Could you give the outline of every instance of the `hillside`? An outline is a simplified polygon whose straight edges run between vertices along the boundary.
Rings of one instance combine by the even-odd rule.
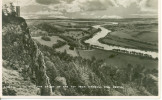
[[[2,74],[3,78],[2,76],[3,82],[3,94],[6,95],[17,95],[24,96],[24,95],[28,96],[35,95],[39,95],[37,94],[39,90],[37,89],[36,85],[29,81],[30,80],[24,79],[24,78],[18,71],[6,68],[3,67],[3,76]]]
[[[3,44],[2,52],[3,50],[3,60],[6,60],[9,67],[15,70],[17,70],[21,69],[27,71],[30,78],[32,78],[32,81],[38,86],[42,86],[42,88],[40,88],[41,94],[42,95],[49,95],[51,94],[51,90],[50,88],[46,88],[46,86],[50,86],[50,84],[48,76],[46,74],[46,67],[44,61],[43,55],[41,51],[39,49],[37,45],[32,39],[29,33],[29,30],[25,21],[23,18],[17,17],[8,16],[7,18],[6,16],[6,20],[3,24],[3,32],[2,34],[3,38],[2,42],[3,40],[2,46]]]
[[[3,56],[2,56],[4,63],[3,62],[3,95],[48,95],[48,96],[52,95],[57,96],[55,95],[70,96],[124,96],[122,95],[129,96],[143,96],[158,95],[158,83],[157,85],[158,72],[156,69],[150,70],[145,69],[145,66],[128,64],[122,68],[118,68],[118,66],[114,66],[110,65],[104,63],[104,60],[98,60],[94,57],[91,59],[86,59],[79,57],[73,57],[69,55],[66,51],[62,52],[58,52],[53,48],[46,46],[34,41],[31,36],[28,26],[24,18],[18,17],[5,17],[5,21],[3,21],[2,43],[3,47],[2,48]],[[4,88],[4,87],[6,85],[15,87],[11,90],[10,88]],[[17,89],[17,86],[23,87],[23,90]],[[10,91],[13,91],[13,94],[9,94]],[[11,85],[14,83],[22,83],[18,84]],[[28,86],[32,86],[32,88],[27,88]],[[20,91],[26,91],[21,93]],[[33,88],[38,88],[34,90]]]

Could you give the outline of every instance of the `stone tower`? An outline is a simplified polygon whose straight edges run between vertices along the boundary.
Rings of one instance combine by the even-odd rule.
[[[17,17],[20,17],[20,6],[16,6],[16,11]]]

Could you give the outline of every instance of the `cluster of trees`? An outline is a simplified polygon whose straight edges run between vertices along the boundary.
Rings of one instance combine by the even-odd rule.
[[[52,47],[52,48],[45,45],[41,45],[40,43],[37,43],[39,47],[41,50],[42,51],[44,52],[45,56],[50,57],[55,56],[53,57],[58,57],[63,60],[66,61],[70,62],[71,61],[73,60],[73,57],[68,54],[67,53],[66,49],[64,52],[56,52],[55,48]]]
[[[113,51],[123,53],[129,54],[137,56],[140,56],[140,58],[144,58],[151,59],[158,60],[158,58],[154,58],[150,55],[136,52],[132,51],[130,52],[126,50],[114,49],[113,50]]]
[[[46,41],[51,41],[51,38],[47,36],[43,36],[40,38]]]
[[[58,36],[66,41],[70,47],[69,48],[70,50],[74,50],[74,48],[79,46],[78,42],[76,41],[77,40],[69,36],[58,35]]]
[[[53,44],[52,48],[53,46],[54,50],[55,48],[59,48],[67,44],[66,43],[66,42],[59,40],[57,40],[57,44]]]
[[[56,34],[59,33],[64,32],[64,30],[62,29],[60,29],[51,24],[47,23],[43,22],[45,23],[41,23],[37,25],[36,26],[37,29],[42,29],[40,30],[48,32],[48,35],[52,35],[51,36]]]
[[[44,36],[48,36],[48,32],[40,30],[41,29],[36,29],[38,28],[31,26],[33,27],[29,27],[31,32],[31,36],[33,37]]]
[[[7,88],[4,88],[3,89],[3,95],[9,96],[8,95],[12,96],[16,96],[16,91],[12,88],[8,88],[6,87],[10,87],[10,84],[8,84],[4,82],[2,82],[2,86],[5,87]]]
[[[16,16],[16,12],[15,7],[13,4],[14,3],[10,3],[9,7],[5,4],[4,6],[3,4],[2,16],[14,16],[15,17]]]
[[[82,29],[76,28],[67,28],[66,30],[67,32],[74,31],[82,31]]]
[[[41,50],[44,51],[45,56],[47,56],[50,61],[54,63],[55,68],[60,76],[65,77],[69,86],[92,86],[90,85],[99,86],[121,86],[125,85],[129,87],[128,88],[124,87],[126,88],[124,89],[128,89],[127,93],[123,91],[125,90],[119,89],[114,89],[113,91],[117,91],[124,95],[128,95],[129,91],[129,88],[132,88],[135,93],[136,94],[131,93],[130,95],[158,95],[158,87],[156,77],[158,77],[158,73],[157,69],[147,69],[146,67],[139,65],[135,65],[129,64],[120,68],[113,66],[105,64],[104,65],[104,60],[100,60],[93,57],[90,59],[86,59],[79,57],[73,57],[67,54],[66,51],[62,53],[54,51],[55,50],[49,47],[40,46]],[[72,88],[74,89],[69,88],[66,92],[63,92],[63,95],[113,95],[112,91],[107,91],[107,89],[101,88],[102,89],[82,88]],[[49,69],[48,74],[48,75],[53,74],[52,73]],[[54,79],[53,76],[49,76],[53,79],[49,79],[51,80]],[[53,84],[55,83],[50,82]]]

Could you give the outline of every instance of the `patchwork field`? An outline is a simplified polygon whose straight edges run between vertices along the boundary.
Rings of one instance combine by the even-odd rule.
[[[139,49],[143,50],[158,51],[158,25],[157,21],[141,21],[137,22],[131,21],[133,22],[119,22],[119,24],[117,25],[105,25],[104,27],[112,31],[111,33],[110,33],[105,37],[99,40],[101,42],[105,44],[115,45],[124,47],[131,48]]]
[[[84,46],[81,41],[84,38],[90,35],[96,31],[98,29],[92,28],[92,25],[98,24],[96,22],[92,21],[84,21],[66,20],[31,20],[27,20],[27,25],[28,23],[31,32],[32,38],[41,44],[44,45],[51,47],[52,47],[54,44],[59,45],[61,44],[56,41],[60,40],[66,42],[66,45],[61,46],[61,47],[56,49],[56,51],[60,52],[64,52],[66,50],[68,54],[70,54],[72,56],[77,56],[76,52],[75,51],[74,47],[84,47]],[[47,36],[51,39],[50,41],[46,41],[40,38],[43,36]]]
[[[37,40],[40,43],[47,46],[52,47],[53,44],[57,44],[58,39],[59,40],[67,42],[65,46],[55,49],[59,52],[63,52],[66,50],[69,54],[73,56],[77,56],[77,55],[74,49],[72,50],[69,49],[71,44],[73,47],[77,46],[75,45],[84,47],[84,43],[83,45],[80,40],[81,40],[86,37],[89,36],[92,31],[92,26],[95,25],[103,24],[105,28],[106,28],[112,31],[112,32],[107,35],[106,37],[99,39],[99,42],[109,45],[114,45],[123,47],[130,48],[138,49],[146,51],[158,51],[158,27],[157,20],[155,19],[147,20],[149,19],[131,19],[133,20],[128,19],[124,19],[122,20],[95,20],[97,21],[90,20],[92,21],[86,20],[79,20],[81,21],[75,20],[27,20],[27,22],[31,30],[34,35],[33,39]],[[43,35],[48,35],[51,39],[51,41],[45,41],[41,39],[42,34]],[[113,25],[109,23],[111,22],[116,22],[119,24],[117,25]],[[89,53],[84,53],[88,56],[90,56],[92,52],[87,52]],[[108,52],[110,51],[106,51],[104,52]],[[114,61],[109,61],[112,62]]]
[[[52,40],[50,41],[46,41],[42,39],[41,40],[41,36],[38,37],[32,37],[32,38],[41,44],[44,45],[51,47],[54,45],[52,44],[57,44],[58,42],[57,43],[58,40],[63,41],[65,41],[57,36],[54,36],[48,37]]]

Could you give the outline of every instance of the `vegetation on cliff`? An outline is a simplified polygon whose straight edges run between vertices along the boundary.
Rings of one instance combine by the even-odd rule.
[[[43,95],[51,95],[51,92],[49,80],[48,76],[46,74],[46,67],[44,61],[44,57],[42,53],[39,49],[37,45],[32,39],[30,35],[29,30],[26,23],[25,19],[24,19],[20,17],[11,16],[13,17],[7,16],[3,16],[7,21],[6,20],[3,24],[3,34],[2,32],[3,44],[2,42],[3,47],[2,50],[3,54],[2,59],[8,61],[8,65],[10,69],[11,68],[15,70],[23,69],[27,69],[29,73],[28,73],[30,78],[36,85],[37,86],[42,86],[42,88],[40,88],[40,94]],[[48,86],[48,88],[45,87]]]

